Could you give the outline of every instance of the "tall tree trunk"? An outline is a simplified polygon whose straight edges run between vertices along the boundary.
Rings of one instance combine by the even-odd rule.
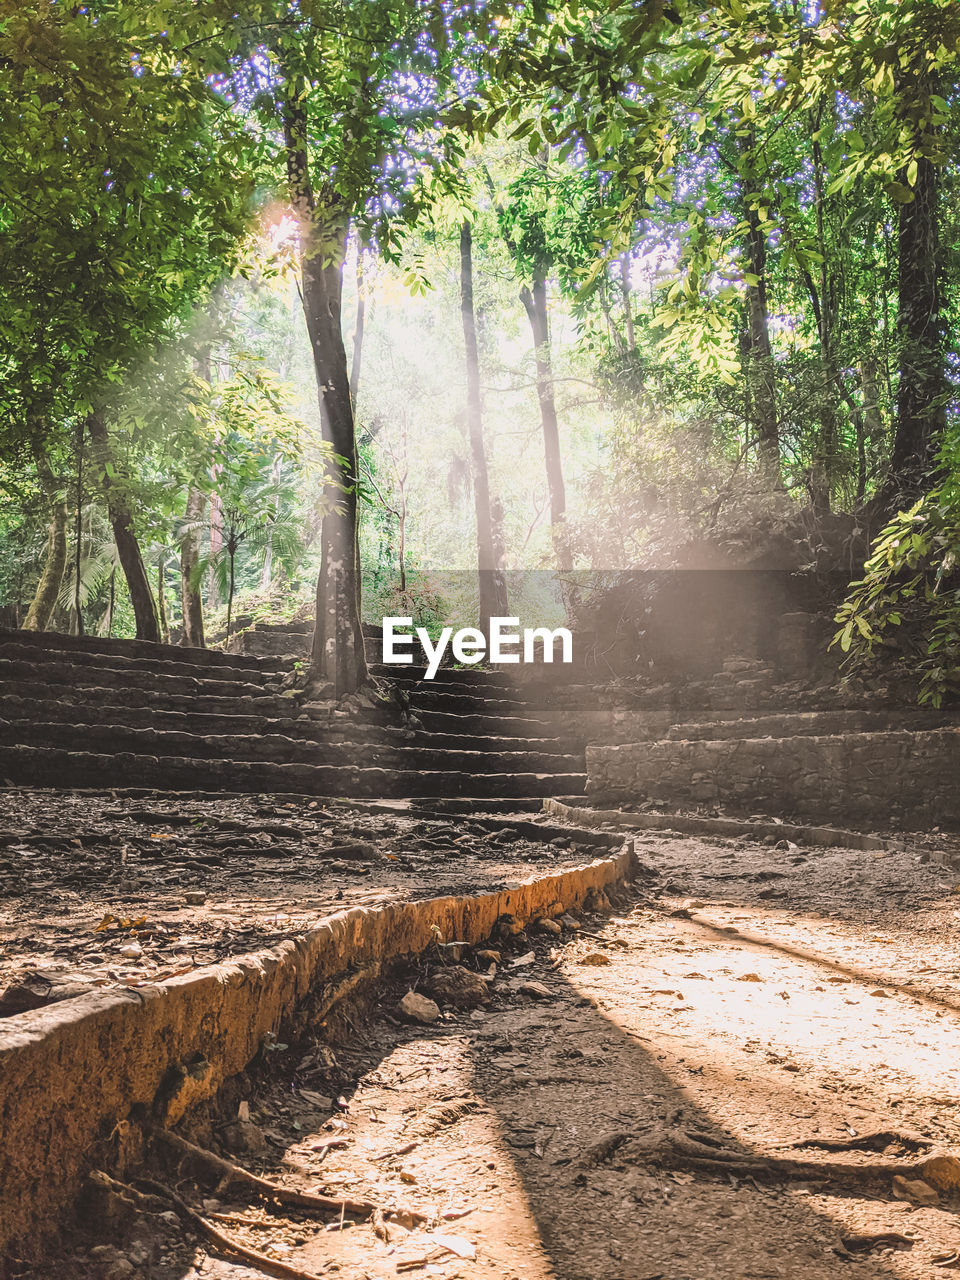
[[[183,623],[183,644],[188,647],[205,648],[202,596],[199,583],[195,583],[196,568],[199,559],[198,528],[205,505],[204,495],[192,486],[188,491],[185,513],[185,517],[188,527],[181,541],[180,552],[181,576],[181,599]]]
[[[66,502],[54,498],[44,567],[37,588],[23,624],[24,631],[46,631],[55,608],[67,561],[67,523],[68,515]]]
[[[749,272],[756,282],[747,284],[746,293],[748,324],[748,358],[746,371],[752,409],[751,426],[756,437],[761,468],[772,485],[779,486],[781,482],[779,436],[775,384],[775,373],[769,331],[766,265],[766,241],[757,213],[748,200],[745,216],[748,227],[746,243]]]
[[[101,482],[107,503],[109,516],[135,616],[137,639],[160,643],[160,634],[157,611],[138,542],[133,527],[133,519],[125,494],[107,468],[113,469],[107,426],[101,414],[93,412],[87,421],[93,451],[101,472]]]
[[[165,572],[163,556],[158,559],[157,568],[157,592],[158,618],[161,638],[164,644],[169,644],[170,638],[165,598]]]
[[[859,365],[860,380],[863,398],[864,419],[867,438],[875,444],[881,440],[884,432],[883,416],[881,411],[877,364],[875,358],[871,355],[863,358]]]
[[[296,83],[288,83],[288,95],[284,107],[284,130],[289,192],[299,231],[301,280],[304,315],[313,355],[324,440],[331,446],[332,456],[327,466],[324,494],[327,505],[321,529],[321,562],[317,587],[317,610],[310,671],[311,680],[330,687],[336,698],[357,691],[368,679],[361,624],[357,489],[358,477],[355,426],[341,322],[342,273],[349,216],[333,193],[315,193],[309,174],[306,117],[298,98]]]
[[[226,647],[229,648],[229,644],[232,626],[232,617],[233,603],[235,591],[235,548],[231,545],[228,550],[229,558],[229,575],[227,608],[226,629]]]
[[[105,622],[105,628],[101,627],[101,634],[105,634],[109,639],[112,635],[112,629],[115,605],[116,571],[115,567],[111,569],[109,581],[109,590],[108,607]]]
[[[824,170],[822,152],[816,136],[821,124],[821,108],[810,125],[814,138],[812,149],[814,180],[814,196],[818,251],[820,256],[820,281],[815,306],[822,374],[819,401],[820,428],[814,452],[810,486],[812,506],[821,516],[830,514],[837,459],[838,441],[836,392],[841,376],[833,357],[834,302],[830,279],[830,253],[826,240],[824,206]]]
[[[209,547],[211,566],[208,576],[207,588],[208,596],[208,607],[212,610],[218,608],[221,602],[218,583],[213,566],[214,559],[221,551],[223,544],[223,514],[222,501],[219,495],[213,492],[210,496]],[[219,474],[220,468],[216,467],[214,471],[214,477]]]
[[[871,355],[863,357],[859,366],[859,377],[862,394],[863,410],[856,418],[858,455],[857,476],[857,500],[859,505],[865,501],[868,476],[867,459],[867,444],[875,447],[883,439],[884,433],[883,415],[880,406],[877,367],[875,358]]]
[[[566,503],[558,424],[553,389],[553,377],[546,289],[546,282],[542,275],[534,275],[532,288],[522,287],[520,294],[531,328],[535,351],[537,390],[540,407],[551,517],[551,528],[557,567],[562,571],[570,571],[572,563],[565,522]]]
[[[629,253],[624,253],[620,258],[621,291],[626,333],[626,345],[628,351],[633,351],[635,347],[635,333],[631,299],[632,288],[631,281],[631,261]]]
[[[74,606],[76,635],[84,635],[84,628],[81,600],[82,531],[83,495],[83,470],[84,423],[81,418],[77,426],[77,470],[75,538]]]
[[[940,177],[936,164],[924,157],[919,159],[913,201],[900,207],[899,232],[898,328],[901,340],[896,429],[887,488],[890,498],[898,494],[913,496],[924,490],[926,478],[933,465],[946,422],[945,395],[945,365],[939,272],[938,212]]]
[[[363,245],[359,241],[357,247],[356,284],[357,302],[349,386],[351,401],[355,410],[358,393],[365,325],[366,300],[363,267]]]
[[[506,617],[508,605],[505,579],[496,555],[487,463],[483,434],[478,341],[473,292],[472,230],[469,221],[463,220],[460,233],[460,264],[461,312],[466,354],[467,420],[471,453],[477,532],[479,599],[479,625],[481,630],[488,631],[490,617]]]

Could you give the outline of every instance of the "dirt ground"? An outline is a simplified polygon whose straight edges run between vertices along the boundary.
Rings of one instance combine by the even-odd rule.
[[[301,798],[230,796],[203,799],[82,792],[0,789],[0,1018],[90,989],[156,982],[197,967],[273,945],[300,932],[321,917],[343,908],[496,888],[533,871],[601,857],[604,851],[555,834],[529,839],[460,819],[431,818],[412,812],[395,814]]]
[[[269,1070],[241,1084],[227,1111],[200,1139],[289,1187],[369,1199],[387,1211],[384,1219],[320,1217],[264,1205],[168,1163],[157,1173],[221,1230],[302,1274],[360,1280],[413,1276],[518,1280],[818,1280],[843,1275],[909,1280],[960,1270],[960,1227],[955,1196],[918,1189],[911,1168],[933,1151],[960,1152],[958,874],[935,860],[945,843],[935,834],[882,854],[652,835],[641,838],[641,858],[661,873],[616,914],[564,919],[559,935],[538,928],[492,943],[502,954],[486,1000],[474,1008],[447,1007],[430,1025],[412,1025],[400,1016],[397,1002],[410,987],[430,988],[434,965],[427,962],[383,985],[370,1021],[347,1023],[338,1043],[291,1047],[272,1055]],[[269,1271],[220,1256],[169,1211],[145,1213],[74,1243],[44,1275],[101,1280],[248,1280]],[[839,1171],[802,1170],[796,1177],[742,1162],[773,1157],[839,1165]],[[260,1152],[239,1153],[232,1121],[247,1115]],[[711,1169],[674,1155],[678,1141],[690,1150],[736,1163]],[[864,1180],[862,1171],[879,1162],[906,1168],[906,1185],[888,1171]],[[462,955],[463,967],[485,972],[491,958]]]

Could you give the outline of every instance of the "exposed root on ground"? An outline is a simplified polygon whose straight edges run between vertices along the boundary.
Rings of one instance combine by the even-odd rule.
[[[153,1180],[141,1180],[141,1185],[147,1189],[147,1194],[100,1171],[94,1169],[89,1176],[90,1182],[101,1191],[118,1198],[125,1204],[142,1212],[155,1213],[169,1202],[183,1221],[193,1226],[216,1251],[229,1257],[238,1258],[281,1280],[322,1280],[318,1274],[283,1262],[251,1248],[223,1232],[186,1203],[175,1191]]]
[[[910,1133],[894,1130],[880,1130],[843,1139],[825,1139],[807,1138],[789,1145],[791,1149],[818,1149],[835,1152],[846,1151],[867,1151],[882,1152],[893,1145],[916,1151],[928,1150],[936,1144],[917,1133]]]
[[[371,1201],[327,1196],[283,1186],[252,1173],[238,1165],[167,1130],[155,1130],[154,1137],[185,1157],[192,1158],[219,1176],[218,1186],[221,1191],[231,1186],[241,1186],[268,1200],[298,1208],[342,1215],[347,1213],[369,1219],[380,1211],[389,1217],[391,1212]],[[420,1223],[426,1220],[424,1215],[405,1208],[403,1212],[405,1220]]]
[[[780,1156],[753,1156],[692,1138],[687,1134],[675,1130],[655,1129],[643,1134],[619,1133],[608,1136],[587,1151],[583,1163],[594,1167],[616,1154],[619,1159],[636,1164],[655,1163],[665,1167],[754,1178],[761,1177],[783,1180],[824,1181],[845,1183],[856,1187],[897,1178],[922,1181],[939,1193],[951,1193],[960,1190],[960,1160],[950,1155],[935,1155],[919,1161],[893,1161],[858,1163],[803,1160]],[[828,1145],[827,1149],[844,1149]],[[803,1145],[825,1145],[818,1142]]]

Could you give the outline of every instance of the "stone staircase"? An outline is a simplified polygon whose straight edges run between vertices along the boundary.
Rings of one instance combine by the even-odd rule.
[[[830,680],[812,686],[779,680],[777,671],[761,662],[733,659],[711,678],[685,684],[640,686],[611,693],[600,715],[607,720],[604,733],[595,717],[589,733],[587,793],[595,804],[669,808],[674,810],[803,817],[884,825],[960,824],[960,732],[955,711],[922,709],[904,691],[865,688]]]
[[[544,795],[580,794],[584,789],[583,739],[569,728],[576,719],[560,705],[550,682],[513,682],[493,672],[445,669],[434,682],[424,682],[422,668],[374,667],[375,674],[397,678],[403,693],[393,719],[372,708],[349,715],[302,708],[294,690],[293,657],[199,650],[128,641],[0,631],[0,776],[13,784],[34,786],[151,788],[194,791],[287,792],[333,797],[475,799],[512,808],[537,806]]]

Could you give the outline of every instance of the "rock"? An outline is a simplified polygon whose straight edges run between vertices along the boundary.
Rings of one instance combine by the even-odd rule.
[[[134,1265],[127,1257],[121,1257],[110,1263],[103,1273],[103,1280],[131,1280],[137,1273]]]
[[[424,983],[424,990],[437,1001],[455,1008],[473,1008],[485,1002],[488,995],[487,983],[477,974],[460,965],[452,965],[434,971]]]
[[[552,998],[552,992],[543,984],[532,980],[528,980],[518,984],[516,989],[519,994],[527,996],[534,999],[547,999]]]
[[[201,890],[185,891],[184,900],[187,905],[203,905],[206,901],[206,893]]]
[[[592,966],[598,966],[609,965],[611,961],[610,957],[600,952],[591,952],[579,958],[579,963],[583,965]]]
[[[544,917],[540,919],[536,922],[536,928],[541,932],[557,936],[562,933],[562,927],[556,920]]]
[[[760,983],[762,982],[762,978],[757,974],[752,972],[740,976],[737,980],[741,982]]]
[[[960,1160],[952,1156],[933,1156],[921,1163],[918,1170],[922,1175],[923,1180],[941,1192],[954,1192],[960,1189]]]
[[[480,963],[500,965],[503,956],[499,950],[486,949],[476,952],[476,958]]]
[[[922,1207],[931,1207],[939,1204],[939,1193],[930,1185],[921,1179],[908,1179],[896,1174],[893,1179],[892,1193],[895,1199],[908,1201]]]
[[[250,1121],[239,1120],[225,1127],[221,1134],[221,1140],[225,1148],[232,1153],[236,1154],[247,1153],[256,1154],[264,1152],[267,1148],[266,1138],[258,1126]]]
[[[127,1251],[127,1258],[136,1266],[142,1266],[150,1261],[151,1251],[147,1245],[142,1240],[133,1240]]]
[[[355,841],[335,845],[325,851],[324,856],[352,861],[369,861],[377,858],[377,848],[371,843],[360,841]]]
[[[581,927],[580,922],[568,914],[563,914],[560,918],[560,922],[562,926],[573,931],[579,931]]]
[[[119,955],[126,959],[138,959],[142,957],[143,953],[143,949],[141,945],[135,941],[124,943],[119,949]]]
[[[432,1000],[414,991],[409,991],[399,1002],[399,1010],[404,1017],[411,1021],[427,1024],[434,1022],[440,1017],[440,1007]]]

